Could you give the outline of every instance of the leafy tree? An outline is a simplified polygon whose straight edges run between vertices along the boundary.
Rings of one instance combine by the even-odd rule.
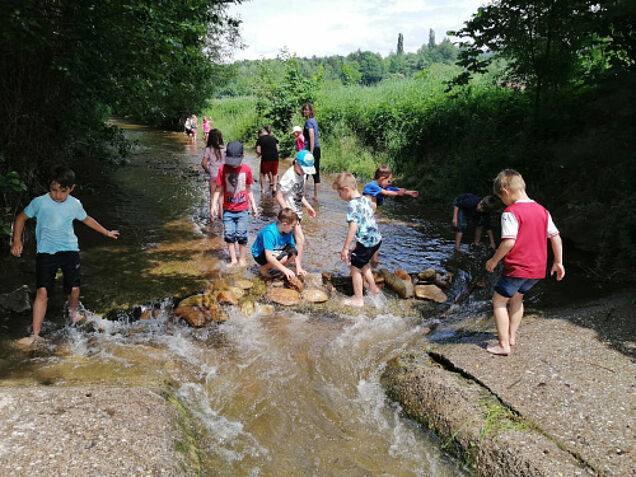
[[[431,29],[433,28],[429,29],[429,33],[428,48],[432,50],[433,49],[434,49],[436,45],[435,38],[435,33],[433,29]]]
[[[403,34],[401,33],[399,33],[398,38],[397,47],[396,51],[397,55],[402,55],[404,54],[403,39]]]
[[[356,61],[359,65],[361,76],[361,82],[365,85],[372,85],[382,80],[384,76],[384,69],[382,59],[380,55],[369,51],[358,51],[346,57],[352,61]]]

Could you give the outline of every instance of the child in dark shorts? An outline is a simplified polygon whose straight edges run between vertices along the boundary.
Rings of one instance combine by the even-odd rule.
[[[475,228],[475,232],[474,245],[480,245],[482,233],[485,228],[489,239],[489,245],[492,250],[496,248],[494,237],[490,224],[490,220],[489,213],[497,207],[498,201],[495,197],[491,195],[481,198],[480,196],[470,193],[463,193],[453,199],[453,211],[452,224],[456,231],[455,236],[455,250],[460,251],[462,237],[468,228],[470,223],[474,224]]]
[[[347,214],[348,230],[344,245],[341,252],[341,261],[350,263],[350,272],[352,279],[354,293],[353,297],[343,300],[343,305],[359,307],[364,306],[363,293],[363,280],[366,279],[370,293],[374,295],[380,295],[380,289],[376,286],[369,263],[371,259],[381,246],[382,238],[375,220],[373,208],[369,200],[358,192],[356,178],[350,173],[344,172],[337,175],[332,186],[338,193],[341,199],[348,201]],[[350,246],[355,237],[355,249],[350,252]]]
[[[493,190],[506,206],[501,218],[502,230],[502,240],[493,257],[487,261],[485,268],[489,272],[493,272],[498,263],[503,259],[503,272],[495,287],[495,292],[492,299],[494,316],[498,337],[498,343],[487,347],[488,352],[495,355],[510,355],[511,347],[516,345],[516,333],[524,313],[523,297],[539,280],[545,277],[547,260],[547,240],[550,240],[554,257],[551,275],[556,274],[557,281],[562,280],[565,274],[562,257],[562,241],[549,213],[546,209],[528,197],[522,175],[512,169],[505,169],[498,174],[494,181]]]
[[[46,313],[48,297],[52,291],[57,270],[62,268],[64,279],[64,290],[68,294],[69,312],[72,322],[79,322],[82,318],[78,312],[80,277],[80,265],[78,241],[73,229],[73,221],[78,220],[105,236],[115,239],[120,235],[117,230],[107,230],[85,212],[79,200],[69,195],[75,189],[75,173],[62,165],[54,169],[50,183],[50,190],[47,194],[37,197],[16,217],[13,228],[13,241],[11,249],[12,256],[20,257],[23,251],[22,236],[25,222],[31,218],[37,218],[36,231],[37,250],[36,263],[36,282],[37,292],[33,307],[33,326],[32,335],[19,341],[30,345],[39,335]]]
[[[259,271],[265,278],[271,278],[270,270],[276,269],[283,273],[288,280],[292,280],[296,278],[296,274],[288,267],[294,261],[298,254],[294,242],[293,233],[294,228],[298,222],[298,215],[290,208],[284,208],[278,213],[277,222],[269,225],[260,231],[252,247],[252,253],[255,260],[260,266]]]

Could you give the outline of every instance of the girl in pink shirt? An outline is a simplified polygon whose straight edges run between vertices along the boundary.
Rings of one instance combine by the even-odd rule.
[[[203,168],[209,175],[210,203],[210,213],[212,210],[212,198],[216,189],[216,181],[220,167],[224,164],[225,160],[226,154],[223,138],[221,131],[217,129],[213,129],[208,132],[206,143],[206,147],[202,157],[201,164]],[[221,215],[223,208],[221,203],[220,211]]]

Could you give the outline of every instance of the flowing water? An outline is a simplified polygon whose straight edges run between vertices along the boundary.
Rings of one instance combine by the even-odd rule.
[[[121,230],[120,241],[109,241],[82,226],[78,227],[82,249],[82,300],[94,313],[88,313],[98,332],[67,327],[56,301],[52,300],[44,330],[45,343],[29,354],[14,347],[7,338],[0,343],[0,371],[3,385],[102,383],[112,385],[144,385],[159,389],[169,385],[196,419],[205,464],[210,474],[284,476],[323,475],[452,476],[469,473],[442,451],[440,443],[431,433],[402,416],[399,406],[387,399],[379,380],[386,362],[423,340],[422,327],[435,321],[442,308],[421,303],[414,305],[393,298],[359,312],[338,309],[337,300],[325,306],[307,306],[300,311],[278,310],[270,315],[258,311],[247,317],[232,309],[228,322],[206,329],[192,329],[173,320],[169,297],[186,295],[202,289],[206,282],[232,273],[251,278],[257,272],[252,260],[247,270],[228,271],[224,264],[226,257],[219,223],[209,223],[207,184],[199,165],[201,145],[190,144],[179,134],[165,133],[119,122],[138,143],[131,165],[112,171],[101,170],[81,171],[79,177],[92,177],[76,194],[83,202],[88,212],[106,226]],[[470,259],[452,254],[452,238],[446,218],[422,218],[422,204],[413,201],[387,201],[379,216],[384,239],[381,255],[384,267],[415,272],[431,267],[453,269],[458,274],[456,291],[472,279]],[[345,233],[345,205],[325,183],[323,187],[317,219],[302,222],[308,239],[305,268],[345,275],[347,267],[338,260]],[[98,312],[154,301],[155,319],[135,322],[103,320]],[[261,194],[258,183],[253,187],[261,213],[250,222],[250,238],[273,219],[278,209],[272,197]],[[10,339],[25,333],[30,317],[20,322],[1,322]],[[486,293],[471,298],[468,310],[483,310],[488,304]],[[255,172],[259,169],[253,156],[245,159]]]

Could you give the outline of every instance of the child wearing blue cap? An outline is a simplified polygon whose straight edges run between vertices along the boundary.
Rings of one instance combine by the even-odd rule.
[[[289,208],[297,214],[299,220],[294,227],[293,234],[298,254],[295,261],[297,275],[306,275],[307,272],[302,268],[302,261],[305,238],[301,225],[303,210],[303,205],[311,218],[317,217],[315,211],[305,197],[305,188],[306,174],[314,174],[316,170],[314,166],[314,156],[307,150],[303,150],[298,152],[292,166],[284,173],[279,182],[276,193],[276,198],[281,208]]]

